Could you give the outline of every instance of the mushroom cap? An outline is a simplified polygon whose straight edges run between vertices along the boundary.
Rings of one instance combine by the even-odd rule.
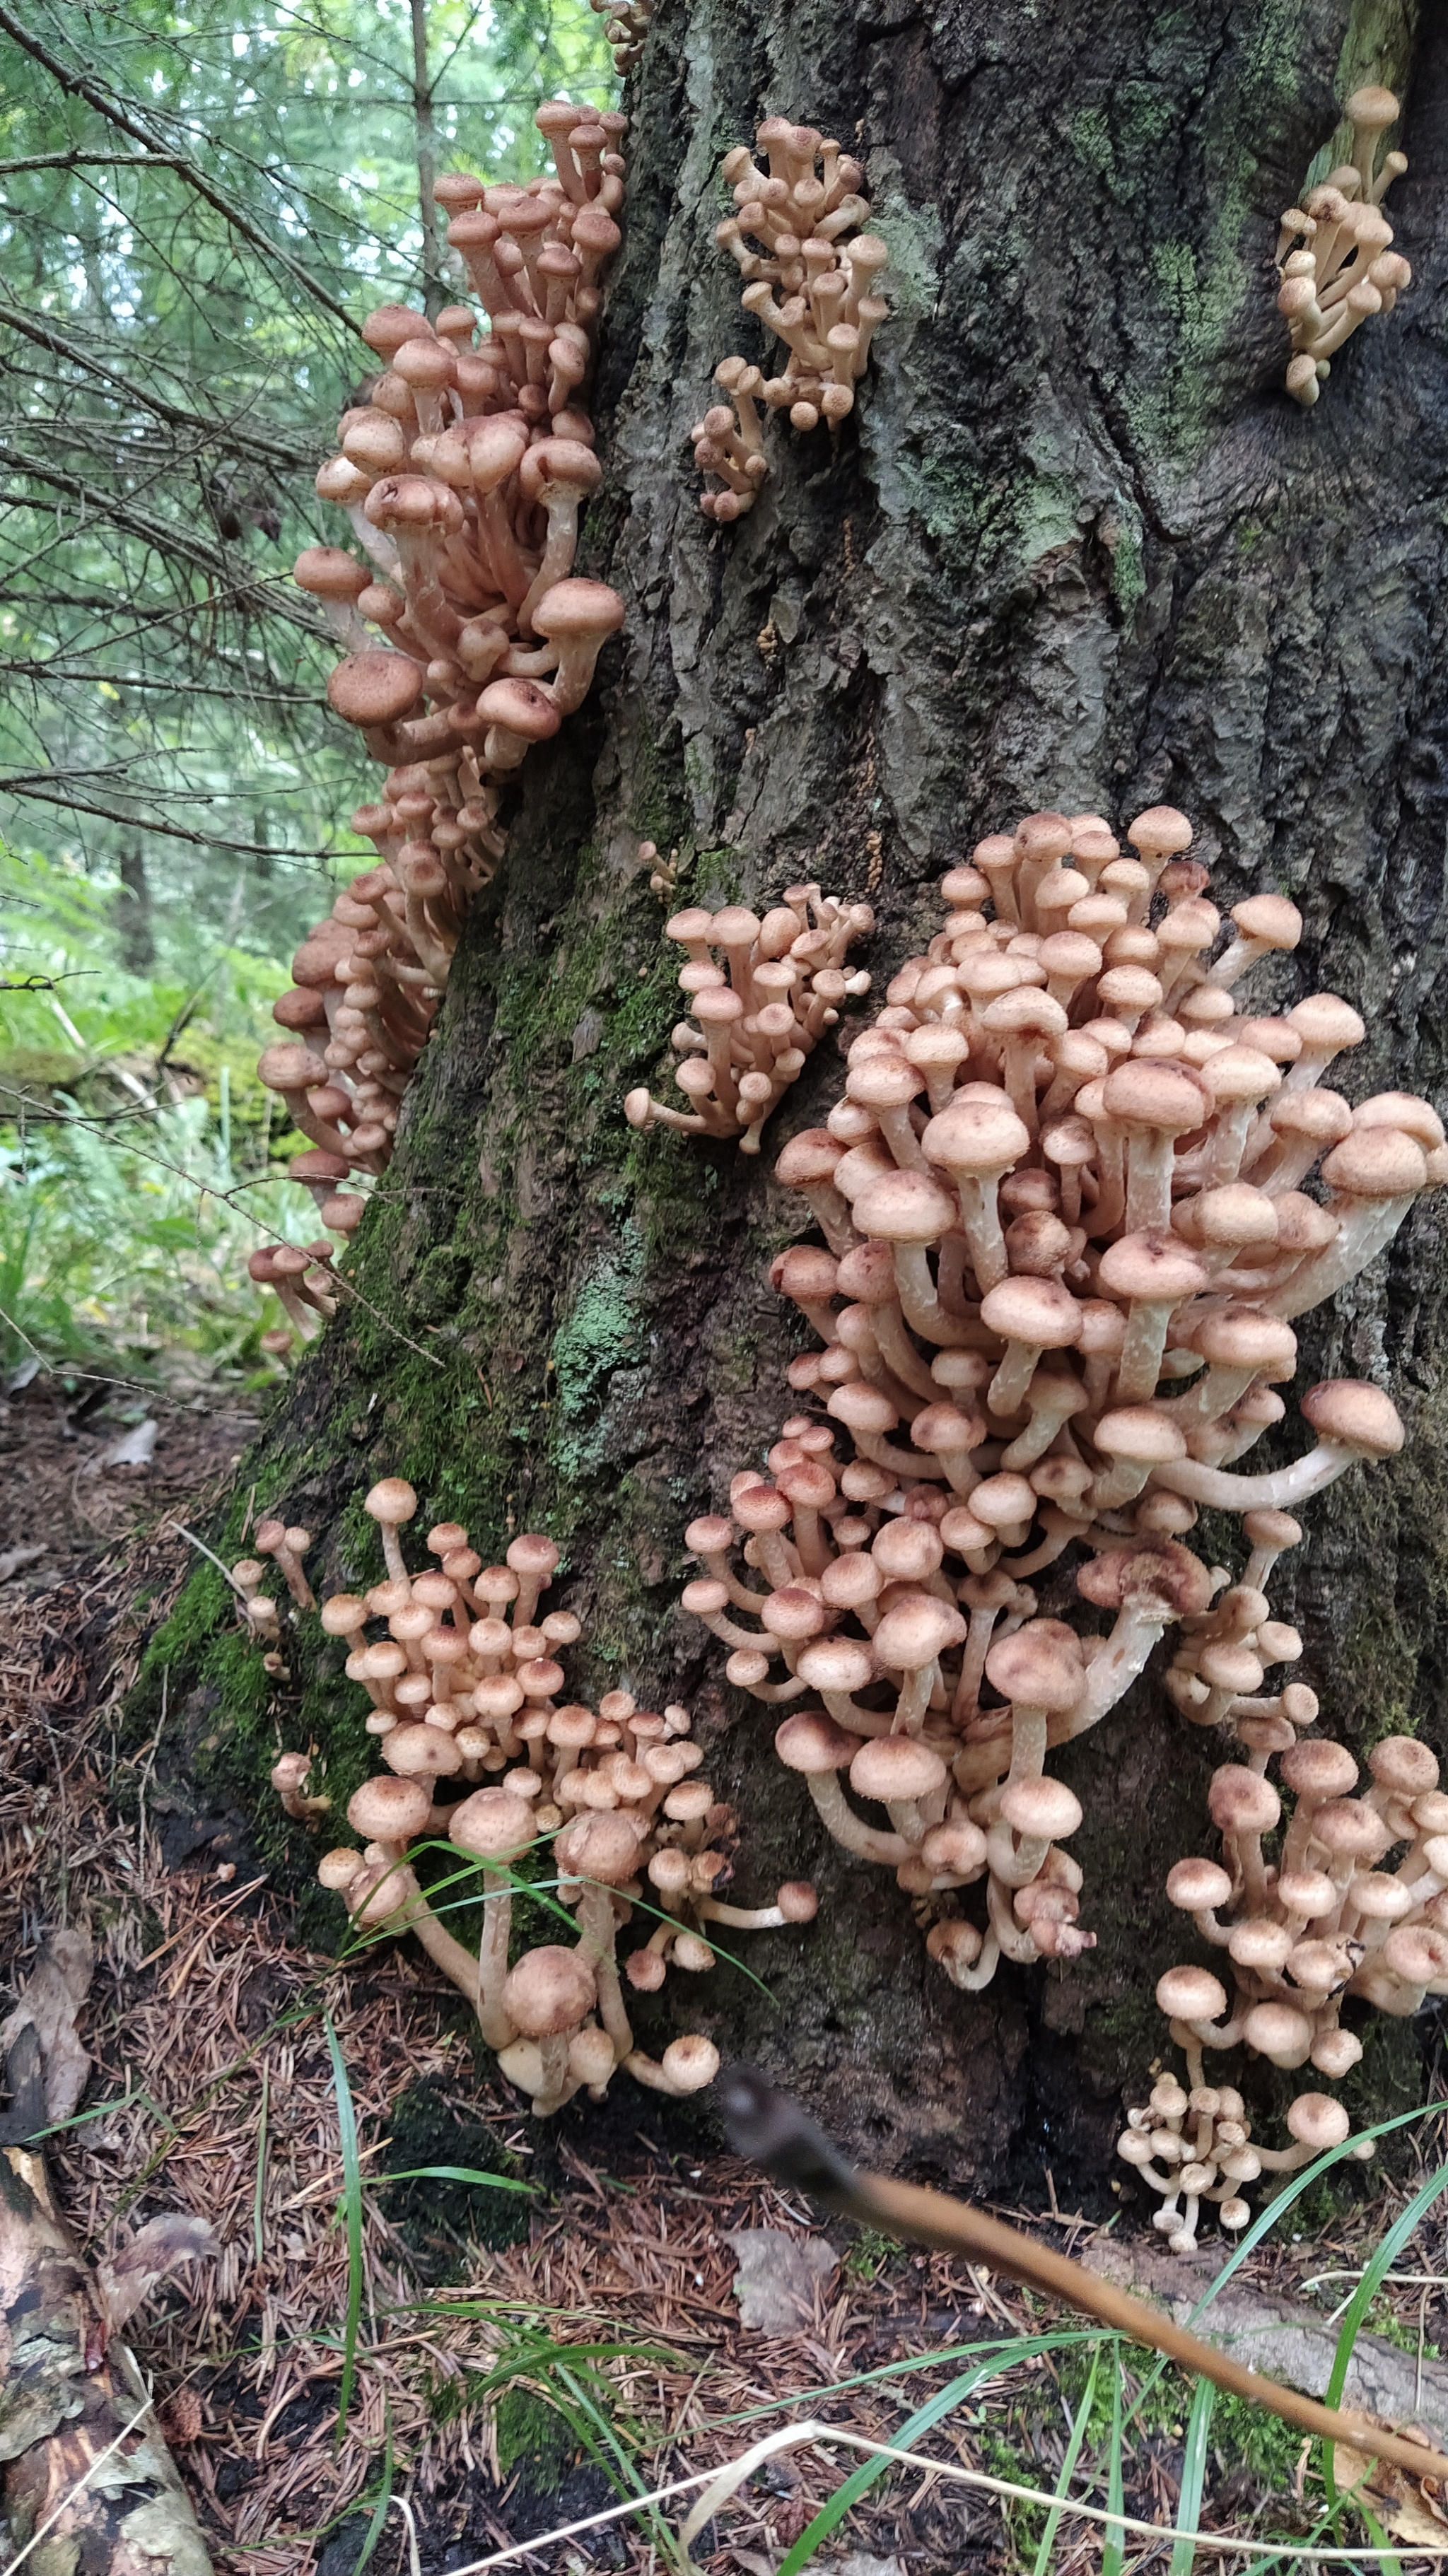
[[[1231,1898],[1233,1885],[1229,1872],[1205,1857],[1187,1857],[1175,1864],[1169,1873],[1164,1887],[1170,1903],[1193,1914],[1227,1904]]]
[[[1153,1465],[1183,1458],[1187,1453],[1187,1442],[1178,1422],[1173,1419],[1169,1408],[1148,1403],[1119,1408],[1101,1416],[1090,1438],[1104,1456]]]
[[[986,1837],[982,1829],[964,1816],[949,1818],[928,1830],[921,1841],[920,1854],[931,1869],[961,1873],[978,1870],[985,1863],[987,1848]]]
[[[991,1684],[1012,1702],[1061,1714],[1073,1706],[1080,1695],[1086,1673],[1078,1639],[1061,1621],[1042,1619],[1029,1621],[994,1644],[986,1657],[985,1673]]]
[[[1189,1132],[1204,1124],[1210,1113],[1210,1099],[1203,1087],[1203,1077],[1196,1076],[1173,1060],[1133,1056],[1107,1074],[1103,1084],[1103,1103],[1108,1116],[1125,1124],[1145,1126],[1169,1135]]]
[[[1209,1274],[1199,1258],[1176,1237],[1163,1231],[1147,1230],[1122,1236],[1103,1253],[1099,1267],[1100,1284],[1116,1296],[1133,1301],[1174,1304],[1204,1291],[1209,1286]]]
[[[1448,1936],[1425,1923],[1401,1925],[1387,1935],[1382,1947],[1382,1958],[1393,1974],[1412,1986],[1425,1986],[1443,1979],[1448,1973]]]
[[[872,1542],[871,1561],[886,1581],[923,1582],[938,1569],[943,1559],[944,1547],[938,1530],[933,1524],[901,1518],[884,1522]]]
[[[1286,897],[1267,893],[1247,898],[1232,908],[1231,918],[1243,936],[1277,948],[1294,949],[1302,936],[1303,920],[1299,909]]]
[[[1229,1306],[1207,1314],[1192,1332],[1192,1345],[1207,1362],[1233,1368],[1247,1367],[1290,1375],[1296,1365],[1297,1339],[1289,1323],[1248,1306]]]
[[[871,1640],[873,1655],[887,1670],[911,1672],[922,1670],[947,1649],[962,1642],[967,1634],[968,1621],[956,1610],[933,1595],[919,1593],[900,1601],[880,1620]]]
[[[1411,1737],[1396,1735],[1383,1738],[1368,1755],[1368,1765],[1374,1779],[1381,1788],[1399,1796],[1416,1797],[1437,1789],[1440,1765],[1428,1746]]]
[[[1312,2038],[1312,2023],[1303,2013],[1284,2003],[1264,2002],[1255,2006],[1248,2012],[1243,2025],[1243,2035],[1247,2045],[1274,2062],[1280,2063],[1305,2054]]]
[[[827,1623],[827,1612],[813,1591],[800,1584],[791,1584],[774,1591],[762,1601],[759,1613],[763,1627],[771,1634],[789,1643],[809,1640],[817,1636]]]
[[[1398,1092],[1371,1096],[1352,1111],[1352,1127],[1356,1131],[1387,1126],[1411,1136],[1428,1152],[1444,1144],[1443,1124],[1429,1104],[1417,1096]]]
[[[775,1733],[775,1750],[785,1766],[809,1777],[835,1773],[850,1763],[860,1741],[820,1711],[801,1711],[788,1718]]]
[[[820,1127],[801,1131],[785,1145],[775,1164],[775,1177],[786,1187],[803,1188],[831,1180],[845,1149],[827,1129]]]
[[[1302,1526],[1291,1514],[1264,1507],[1247,1513],[1243,1520],[1244,1533],[1254,1548],[1269,1548],[1278,1552],[1301,1543]]]
[[[362,1783],[347,1804],[348,1822],[366,1841],[405,1842],[426,1829],[431,1811],[431,1795],[420,1779],[383,1774]]]
[[[1322,1160],[1321,1177],[1339,1195],[1371,1199],[1407,1196],[1428,1186],[1428,1168],[1424,1148],[1413,1136],[1393,1127],[1373,1125],[1354,1129]]]
[[[1281,1803],[1276,1788],[1262,1776],[1243,1765],[1229,1764],[1218,1767],[1209,1784],[1208,1805],[1213,1821],[1224,1835],[1265,1832],[1274,1828],[1280,1819]]]
[[[576,440],[556,436],[543,439],[528,448],[519,468],[522,489],[529,501],[545,501],[551,489],[559,489],[583,496],[592,493],[602,481],[602,465],[592,449]],[[604,585],[587,585],[601,590]],[[618,622],[622,622],[622,602]]]
[[[1346,1747],[1324,1739],[1317,1741],[1299,1741],[1284,1753],[1279,1767],[1282,1781],[1298,1797],[1305,1797],[1314,1802],[1350,1796],[1358,1781],[1358,1765]]]
[[[1351,2122],[1348,2111],[1341,2102],[1320,2093],[1307,2093],[1297,2097],[1289,2106],[1285,2116],[1288,2130],[1299,2142],[1318,2152],[1342,2143],[1350,2134]]]
[[[1382,131],[1395,122],[1399,113],[1399,101],[1392,91],[1382,85],[1368,85],[1352,93],[1346,104],[1345,113],[1353,124],[1367,131]]]
[[[853,1198],[852,1211],[856,1225],[871,1236],[888,1242],[923,1245],[936,1242],[957,1223],[956,1201],[925,1172],[900,1170],[873,1180]]]
[[[1288,1025],[1298,1032],[1305,1051],[1333,1053],[1361,1044],[1366,1034],[1365,1024],[1356,1011],[1340,997],[1329,993],[1319,993],[1302,998],[1284,1016]]]
[[[382,1862],[375,1864],[365,1864],[348,1878],[344,1891],[348,1914],[353,1924],[361,1929],[374,1929],[388,1922],[415,1903],[421,1893],[415,1875],[406,1864]]]
[[[509,1973],[502,1988],[502,2008],[520,2032],[535,2039],[574,2030],[596,2003],[596,1987],[593,1973],[579,1949],[548,1943],[526,1954]]]
[[[625,620],[625,605],[619,594],[607,585],[580,577],[571,577],[550,586],[532,612],[533,629],[550,640],[561,642],[575,637],[604,636],[619,629]]]
[[[497,679],[482,690],[477,703],[478,715],[488,723],[530,741],[547,740],[558,731],[563,717],[554,699],[525,677]]]
[[[822,1301],[833,1297],[837,1290],[839,1263],[834,1255],[815,1245],[799,1244],[789,1247],[779,1263],[774,1282],[778,1291],[794,1301]]]
[[[399,1527],[414,1518],[418,1505],[415,1490],[403,1478],[387,1477],[374,1484],[364,1499],[364,1510],[380,1524]]]
[[[870,1110],[889,1110],[906,1107],[926,1086],[926,1076],[908,1056],[881,1052],[861,1059],[852,1064],[847,1077],[846,1090],[848,1099]]]
[[[1232,1044],[1210,1056],[1201,1069],[1201,1078],[1213,1102],[1219,1107],[1261,1100],[1281,1086],[1282,1076],[1272,1057],[1244,1045]]]
[[[1158,2007],[1168,2018],[1188,2022],[1213,2021],[1219,2019],[1227,2010],[1227,1995],[1219,1980],[1207,1970],[1193,1965],[1183,1965],[1168,1970],[1158,1981],[1155,1992]]]
[[[405,654],[375,648],[346,656],[329,674],[326,694],[335,712],[346,721],[362,727],[389,726],[410,715],[424,688],[420,665]]]
[[[502,1785],[481,1788],[452,1809],[448,1821],[448,1838],[462,1850],[482,1860],[512,1859],[535,1839],[536,1828],[529,1803]]]
[[[1300,1412],[1322,1440],[1347,1447],[1365,1456],[1383,1458],[1396,1454],[1403,1447],[1406,1434],[1396,1410],[1387,1394],[1368,1382],[1348,1380],[1320,1381],[1302,1397]]]
[[[623,1814],[605,1811],[582,1816],[558,1836],[554,1849],[560,1869],[569,1875],[618,1885],[634,1876],[639,1863],[640,1841],[633,1822]]]
[[[303,549],[296,558],[292,574],[298,585],[312,595],[332,600],[354,601],[373,579],[371,571],[342,549],[324,546],[312,546]]]
[[[1211,1598],[1211,1576],[1201,1561],[1184,1548],[1169,1540],[1143,1546],[1106,1550],[1080,1568],[1075,1579],[1080,1596],[1101,1608],[1159,1608],[1165,1617],[1196,1615],[1206,1608]]]
[[[1312,1816],[1311,1837],[1335,1858],[1371,1868],[1384,1856],[1394,1838],[1388,1826],[1375,1810],[1359,1799],[1338,1798],[1324,1802]]]
[[[982,1175],[1008,1168],[1029,1150],[1032,1137],[1003,1091],[994,1099],[955,1099],[947,1109],[929,1121],[920,1140],[929,1161],[951,1170]]]
[[[462,1767],[462,1756],[452,1735],[446,1728],[422,1723],[400,1723],[382,1739],[382,1757],[391,1770],[406,1778],[420,1780],[456,1774]]]
[[[685,2034],[671,2042],[662,2053],[660,2063],[675,2092],[690,2093],[704,2088],[714,2080],[719,2071],[720,2059],[717,2047],[702,2034]]]
[[[865,1739],[852,1759],[849,1773],[851,1784],[861,1796],[882,1802],[918,1800],[941,1788],[948,1777],[944,1762],[925,1745],[904,1734]]]
[[[1269,1124],[1278,1136],[1290,1135],[1311,1140],[1322,1146],[1333,1146],[1352,1132],[1353,1113],[1346,1099],[1334,1090],[1313,1086],[1283,1093],[1282,1099],[1274,1101],[1268,1115]]]
[[[1068,1837],[1078,1830],[1084,1817],[1080,1802],[1065,1784],[1044,1775],[1037,1778],[1022,1778],[1008,1783],[1000,1795],[999,1812],[1003,1820],[1025,1839],[1054,1841]]]
[[[830,1637],[820,1639],[806,1646],[797,1659],[796,1672],[809,1688],[830,1694],[851,1693],[868,1687],[878,1676],[878,1667],[871,1648],[851,1638]]]
[[[981,1320],[991,1332],[1029,1347],[1055,1349],[1070,1347],[1079,1339],[1082,1310],[1068,1289],[1055,1278],[1018,1275],[1001,1280],[982,1300]]]
[[[1149,808],[1127,825],[1126,837],[1135,848],[1151,856],[1169,856],[1185,852],[1191,845],[1192,828],[1187,818],[1179,810],[1163,805]]]

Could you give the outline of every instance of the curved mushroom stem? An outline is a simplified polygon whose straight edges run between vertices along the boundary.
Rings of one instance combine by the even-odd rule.
[[[837,1772],[806,1774],[808,1790],[832,1838],[857,1856],[894,1867],[910,1856],[913,1847],[900,1834],[871,1827],[856,1816],[843,1795]]]
[[[634,2048],[634,2039],[622,1995],[615,1954],[617,1925],[610,1888],[600,1883],[586,1880],[580,1884],[577,1911],[580,1934],[580,1946],[594,1973],[599,2016],[620,2062],[628,2060]]]
[[[485,1867],[482,1874],[484,1891],[483,1922],[477,1971],[477,2016],[482,2037],[489,2047],[498,2052],[510,2045],[518,2035],[501,2002],[501,1990],[507,1974],[511,1918],[512,1879],[507,1872]]]

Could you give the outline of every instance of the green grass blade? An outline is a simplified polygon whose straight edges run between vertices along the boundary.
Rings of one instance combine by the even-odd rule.
[[[384,2452],[382,2464],[380,2490],[360,2552],[354,2564],[351,2576],[362,2576],[377,2547],[391,2505],[395,2478],[391,2411],[389,2403],[385,2411]]]
[[[1099,2342],[1093,2354],[1086,2387],[1072,2423],[1065,2454],[1056,2483],[1055,2494],[1063,2499],[1068,2493],[1091,2417],[1100,2365],[1101,2348]],[[1056,2536],[1062,2517],[1058,2510],[1048,2515],[1031,2576],[1049,2576]]]
[[[438,2164],[421,2168],[375,2174],[369,2178],[374,2185],[390,2184],[411,2179],[440,2179],[471,2185],[536,2196],[538,2187],[523,2180],[507,2177],[465,2166],[446,2164]]]
[[[324,2011],[322,2020],[331,2062],[338,2119],[348,2254],[347,2299],[343,2338],[343,2365],[339,2390],[336,2441],[340,2444],[346,2425],[355,2384],[357,2347],[363,2291],[363,2205],[359,2147],[354,2104],[341,2050],[330,2014]]]
[[[1124,2509],[1122,2395],[1122,2360],[1120,2343],[1114,2343],[1113,2351],[1112,2415],[1108,2461],[1108,2481],[1107,2508],[1109,2513],[1121,2514]],[[1121,2524],[1108,2521],[1103,2528],[1101,2576],[1123,2576],[1125,2534]]]
[[[1022,2340],[997,2346],[993,2355],[955,2379],[929,2399],[904,2424],[894,2438],[894,2448],[906,2449],[964,2402],[980,2383],[1034,2354],[1035,2343]],[[782,2562],[776,2576],[799,2576],[822,2542],[829,2537],[860,2497],[887,2471],[898,2465],[887,2458],[865,2460],[843,2483],[797,2539]]]
[[[1197,2552],[1195,2537],[1199,2529],[1210,2428],[1216,2394],[1214,2383],[1200,2378],[1196,2388],[1187,2428],[1180,2493],[1176,2520],[1183,2536],[1174,2543],[1168,2576],[1190,2576]]]
[[[1444,2163],[1425,2183],[1386,2233],[1365,2270],[1343,2316],[1329,2382],[1322,2402],[1334,2408],[1340,2405],[1357,2337],[1383,2280],[1402,2249],[1434,2202],[1448,2189],[1448,2163]]]

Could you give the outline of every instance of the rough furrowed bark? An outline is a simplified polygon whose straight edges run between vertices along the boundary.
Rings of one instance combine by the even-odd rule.
[[[1370,1026],[1348,1087],[1441,1090],[1448,417],[1445,319],[1448,26],[1393,4],[1151,10],[1108,0],[1038,12],[662,0],[636,92],[627,243],[612,284],[600,387],[606,473],[579,564],[623,591],[630,616],[590,704],[529,767],[498,902],[477,909],[353,1275],[362,1294],[308,1359],[238,1487],[319,1531],[313,1581],[356,1583],[376,1564],[358,1500],[371,1476],[398,1471],[486,1547],[529,1525],[558,1535],[590,1648],[571,1657],[573,1684],[687,1698],[702,1715],[711,1773],[743,1810],[742,1893],[809,1870],[822,1889],[818,1923],[741,1942],[776,2002],[723,1970],[668,2009],[747,2049],[876,2163],[980,2182],[1021,2158],[1100,2188],[1119,2087],[1157,2052],[1152,1983],[1181,1945],[1161,1884],[1172,1858],[1202,1846],[1211,1748],[1148,1682],[1060,1769],[1080,1795],[1094,1953],[959,1995],[930,1966],[889,1874],[847,1862],[772,1757],[768,1715],[724,1691],[719,1658],[675,1612],[684,1524],[762,1452],[785,1411],[792,1326],[761,1274],[800,1216],[768,1171],[787,1134],[822,1117],[842,1079],[830,1044],[811,1061],[752,1165],[733,1149],[626,1129],[622,1093],[656,1075],[678,1004],[637,840],[681,851],[680,901],[764,900],[801,875],[876,904],[876,988],[937,926],[936,878],[980,836],[1039,806],[1125,817],[1161,799],[1190,814],[1221,905],[1270,886],[1302,906],[1307,938],[1253,987],[1261,1010],[1327,986],[1352,999]],[[1356,1746],[1404,1725],[1437,1741],[1445,1590],[1441,1224],[1430,1202],[1337,1306],[1305,1327],[1300,1385],[1341,1368],[1388,1383],[1411,1428],[1405,1455],[1320,1497],[1277,1612],[1302,1626],[1325,1728]],[[761,355],[714,233],[717,159],[768,111],[809,118],[864,159],[894,307],[856,414],[835,434],[768,427],[774,471],[751,515],[721,531],[701,517],[687,434],[725,352]],[[1311,413],[1284,398],[1274,239],[1348,87],[1369,78],[1400,87],[1410,168],[1390,208],[1416,282],[1395,313],[1354,337]],[[189,1758],[256,1802],[264,1697],[239,1643],[205,1644],[221,1589],[203,1574],[162,1652],[190,1658]],[[349,1691],[305,1623],[288,1742],[316,1735],[342,1796],[366,1761]],[[1359,2111],[1416,2099],[1416,2034],[1377,2022],[1348,2097]]]

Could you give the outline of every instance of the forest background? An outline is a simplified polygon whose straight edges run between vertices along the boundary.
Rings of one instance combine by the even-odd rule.
[[[194,7],[0,0],[0,1374],[10,1389],[41,1372],[110,1370],[184,1397],[268,1384],[282,1365],[261,1346],[286,1320],[247,1280],[246,1255],[266,1239],[311,1240],[316,1211],[284,1173],[299,1140],[254,1075],[292,948],[330,904],[333,880],[374,859],[346,819],[371,788],[365,755],[325,702],[336,645],[289,573],[299,547],[336,538],[312,485],[336,418],[371,359],[355,325],[381,299],[448,301],[447,251],[429,218],[431,174],[458,157],[498,178],[529,177],[539,165],[532,107],[554,91],[603,106],[617,91],[602,21],[582,0],[223,0]]]

